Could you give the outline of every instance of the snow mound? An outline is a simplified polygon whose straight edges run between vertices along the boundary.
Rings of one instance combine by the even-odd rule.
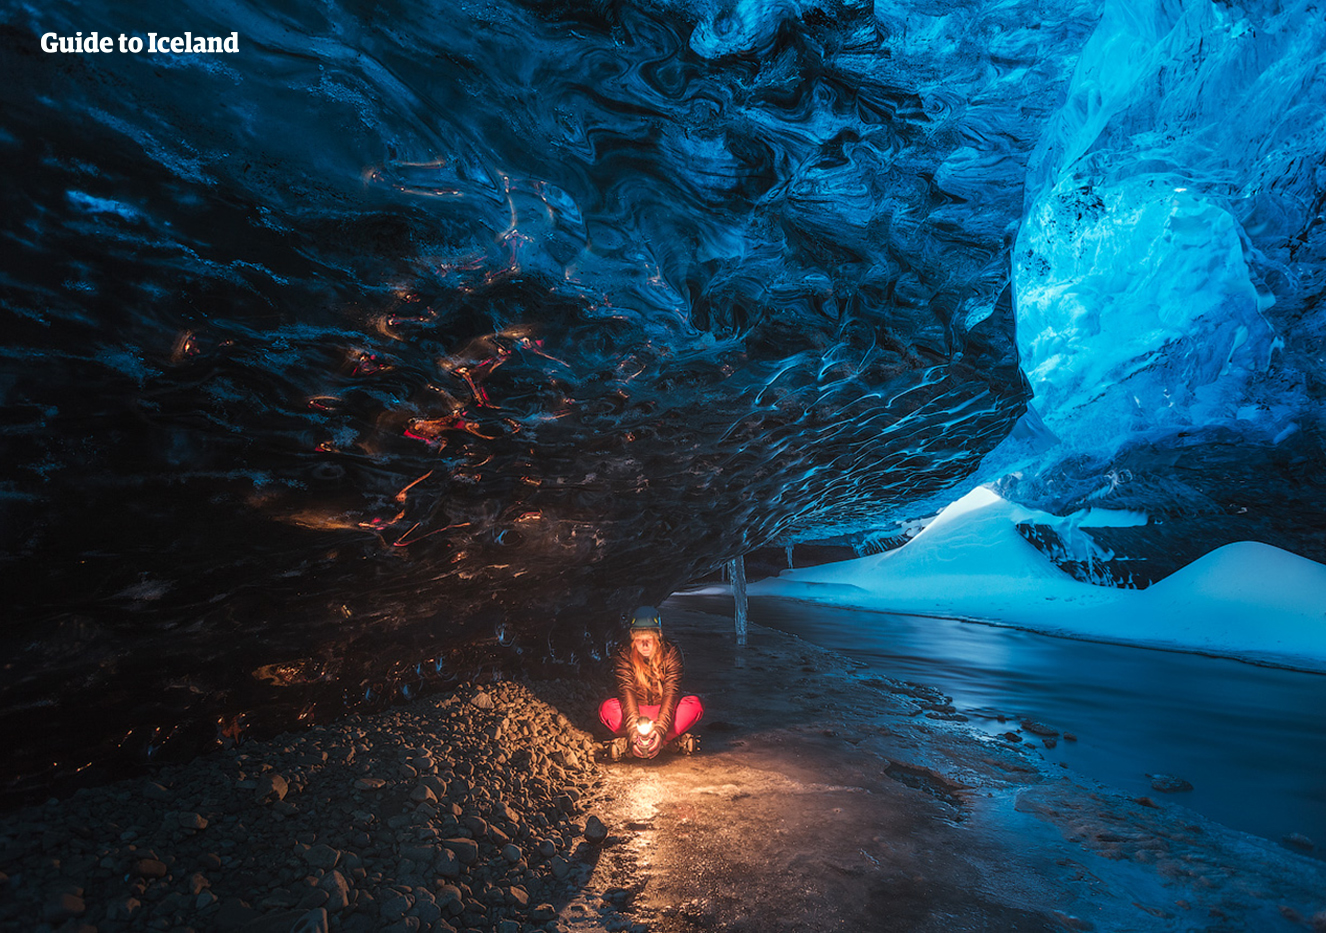
[[[751,595],[773,595],[875,610],[950,617],[1014,626],[1062,636],[1212,654],[1326,672],[1326,566],[1273,546],[1249,541],[1223,546],[1145,590],[1121,590],[1078,582],[1060,570],[1016,532],[1016,523],[1038,517],[982,486],[949,506],[923,531],[901,548],[878,555],[784,573],[750,585]]]
[[[1262,608],[1310,614],[1326,612],[1326,566],[1288,551],[1259,542],[1245,541],[1227,545],[1213,551],[1153,585],[1148,591],[1155,596],[1186,595]]]
[[[978,487],[944,509],[930,524],[903,547],[864,558],[795,571],[784,571],[780,578],[801,583],[848,584],[879,595],[915,596],[920,580],[930,581],[925,588],[943,587],[954,597],[976,598],[993,590],[1020,592],[1033,582],[1043,587],[1055,588],[1076,582],[1031,546],[1016,530],[1015,523],[1030,513],[1008,502],[986,487]]]

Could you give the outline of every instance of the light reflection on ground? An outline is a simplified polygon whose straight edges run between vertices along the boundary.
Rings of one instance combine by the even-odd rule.
[[[973,727],[993,736],[1018,729],[1044,758],[1131,794],[1157,796],[1148,774],[1174,774],[1192,781],[1194,791],[1165,798],[1231,827],[1276,841],[1295,832],[1326,844],[1326,788],[1321,779],[1326,747],[1320,711],[1326,708],[1326,676],[1247,664],[1233,660],[1051,637],[1015,629],[932,618],[846,609],[768,597],[750,598],[751,620],[795,635],[866,664],[866,672],[939,686]],[[1058,741],[1051,749],[1019,726],[1028,718],[1074,734],[1079,741]],[[731,613],[731,598],[686,597],[681,605]]]

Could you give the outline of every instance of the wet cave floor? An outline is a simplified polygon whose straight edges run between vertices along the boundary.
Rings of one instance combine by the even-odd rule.
[[[1087,782],[1043,760],[1029,746],[977,733],[950,719],[948,699],[932,687],[869,676],[858,663],[785,634],[752,625],[747,646],[736,646],[730,618],[673,608],[665,610],[666,631],[686,652],[685,688],[706,702],[698,753],[610,763],[594,759],[595,713],[606,679],[466,685],[451,694],[238,748],[0,817],[0,930],[115,933],[130,930],[397,933],[535,933],[743,931],[1258,931],[1326,930],[1326,863],[1230,830],[1156,797],[1136,799]]]
[[[1236,833],[1165,801],[1163,793],[1136,799],[1084,781],[1038,758],[1026,743],[1000,741],[945,720],[948,700],[931,687],[869,677],[855,662],[782,633],[752,625],[747,647],[735,647],[731,619],[674,609],[666,613],[669,635],[686,651],[686,688],[706,701],[701,750],[694,757],[605,765],[607,801],[599,811],[614,831],[604,857],[616,851],[629,880],[615,882],[648,929],[673,933],[705,929],[737,931],[1130,931],[1326,929],[1326,865],[1254,836]]]

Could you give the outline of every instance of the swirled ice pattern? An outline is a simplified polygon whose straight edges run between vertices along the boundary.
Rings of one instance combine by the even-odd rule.
[[[474,664],[484,643],[555,661],[585,660],[619,614],[752,547],[914,514],[997,470],[1019,468],[1004,494],[1052,504],[1109,493],[1152,515],[1183,494],[1163,465],[1226,478],[1249,437],[1267,464],[1314,451],[1319,116],[1311,107],[1322,30],[1306,6],[1244,9],[1210,2],[1115,4],[999,0],[963,4],[716,0],[670,3],[108,3],[74,5],[5,4],[3,317],[5,666],[0,705],[20,728],[9,770],[31,783],[119,749],[138,757],[205,731],[207,739],[343,708]],[[241,36],[237,55],[45,55],[38,36],[87,31]]]

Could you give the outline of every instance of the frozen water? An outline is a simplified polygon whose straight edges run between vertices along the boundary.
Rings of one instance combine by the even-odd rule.
[[[1323,455],[1320,437],[1304,438],[1304,426],[1320,424],[1322,400],[1312,385],[1324,321],[1316,296],[1322,285],[1321,160],[1326,114],[1318,104],[1326,91],[1326,23],[1313,3],[1108,2],[1098,28],[1082,49],[1064,104],[1042,134],[1027,180],[1027,208],[1012,258],[1019,348],[1043,423],[1063,443],[1035,461],[1016,489],[1023,501],[1053,502],[1056,512],[1078,507],[1096,487],[1067,490],[1084,457],[1100,473],[1127,474],[1137,485],[1110,490],[1117,502],[1167,491],[1172,519],[1206,514],[1186,527],[1189,535],[1212,545],[1238,539],[1234,527],[1186,498],[1192,490],[1245,507],[1245,522],[1257,521],[1264,504],[1248,499],[1242,474],[1262,456],[1286,464]],[[1256,534],[1294,546],[1292,506],[1274,523],[1258,524]],[[1321,554],[1321,543],[1309,534],[1297,536],[1297,548]]]

